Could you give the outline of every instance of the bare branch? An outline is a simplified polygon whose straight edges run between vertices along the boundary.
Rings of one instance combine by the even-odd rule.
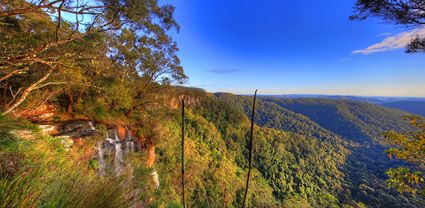
[[[9,86],[9,91],[12,96],[12,100],[8,103],[9,106],[12,102],[13,104],[13,102],[16,98],[16,97],[20,92],[22,88],[20,88],[15,92],[17,93],[14,93],[11,86]]]
[[[43,5],[41,4],[45,1],[41,1],[39,5],[31,7],[19,9],[7,11],[3,11],[0,13],[0,17],[14,16],[17,15],[29,13],[36,12],[41,12],[41,9],[48,8],[52,8],[53,5],[61,1],[62,0],[57,0],[52,2],[51,2],[48,4]]]
[[[38,80],[26,88],[21,94],[17,101],[5,111],[4,110],[3,115],[9,114],[11,112],[24,102],[29,94],[43,82],[49,78],[53,71],[53,67],[50,67],[49,71],[42,77]]]
[[[66,82],[49,82],[38,86],[33,89],[34,90],[35,90],[51,85],[57,85],[66,84]]]
[[[0,78],[0,82],[4,81],[4,80],[8,79],[14,75],[21,72],[25,71],[29,69],[29,67],[25,67],[25,68],[15,70],[7,74]]]
[[[56,33],[56,41],[60,40],[59,39],[59,37],[58,32],[61,27],[61,22],[62,16],[61,18],[62,10],[63,6],[65,2],[65,0],[63,0],[57,10],[58,10],[58,18],[57,23],[58,21],[57,25],[55,35]]]

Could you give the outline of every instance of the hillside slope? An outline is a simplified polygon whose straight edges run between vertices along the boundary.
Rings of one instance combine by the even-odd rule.
[[[257,127],[255,142],[255,159],[254,166],[261,174],[261,175],[273,189],[273,196],[282,203],[288,206],[293,202],[288,202],[291,200],[304,201],[314,207],[322,206],[337,207],[340,203],[337,197],[342,190],[342,184],[343,174],[337,167],[344,163],[346,149],[340,145],[333,145],[331,142],[311,136],[264,127]],[[198,106],[193,111],[206,119],[213,122],[221,132],[226,143],[229,151],[236,155],[236,161],[239,166],[246,167],[246,159],[248,155],[247,144],[247,139],[249,123],[247,117],[243,111],[233,105],[229,104],[220,98],[213,96],[205,100]]]
[[[399,110],[386,108],[374,104],[345,100],[310,99],[295,99],[291,100],[285,99],[265,99],[265,101],[275,103],[282,107],[306,116],[320,125],[325,128],[346,138],[356,141],[363,141],[365,138],[372,139],[376,138],[379,133],[392,129],[399,131],[404,131],[409,129],[408,123],[403,120],[403,116],[405,116],[409,113]]]
[[[399,109],[415,114],[423,116],[425,116],[425,101],[396,101],[392,102],[387,102],[380,105],[382,105],[387,107]]]
[[[402,111],[383,107],[372,104],[345,100],[313,99],[280,99],[267,97],[259,100],[257,110],[258,117],[256,121],[259,125],[307,135],[313,135],[331,142],[334,146],[342,145],[350,151],[344,164],[340,169],[345,174],[344,183],[347,192],[340,195],[340,199],[354,199],[373,207],[404,207],[408,206],[421,207],[424,202],[422,198],[408,197],[403,196],[392,190],[388,190],[385,183],[386,176],[384,172],[389,168],[402,164],[397,161],[389,160],[384,152],[386,148],[378,135],[384,131],[392,129],[399,131],[406,131],[411,127],[402,119],[407,113]],[[249,109],[251,97],[238,96],[227,94],[216,94],[219,98],[244,110],[247,115],[251,114]]]
[[[101,184],[107,187],[126,189],[111,207],[128,207],[125,202],[129,197],[136,203],[145,207],[181,207],[180,155],[181,147],[181,120],[179,100],[184,99],[187,104],[185,124],[186,140],[185,147],[186,185],[186,205],[192,207],[240,207],[243,199],[244,185],[248,168],[248,143],[252,97],[227,94],[211,94],[199,89],[176,88],[176,94],[170,95],[163,104],[150,108],[143,117],[128,118],[110,115],[102,120],[85,120],[86,127],[104,134],[82,138],[71,138],[74,142],[64,150],[63,144],[71,139],[61,136],[39,136],[21,146],[12,146],[0,141],[0,154],[23,156],[19,169],[31,172],[46,166],[51,170],[62,169],[65,164],[75,172],[74,180],[85,181],[79,177],[89,174],[95,186],[98,172],[101,172],[103,154],[100,150],[104,143],[111,143],[108,129],[117,132],[126,124],[126,135],[140,143],[139,151],[130,152],[118,159],[116,149],[112,148],[108,156],[112,167],[122,160],[123,164],[118,164],[122,172],[119,176],[102,173],[103,180],[111,180],[112,184]],[[258,100],[255,120],[253,176],[249,186],[248,203],[249,207],[350,207],[354,208],[369,207],[424,207],[424,198],[401,194],[386,187],[384,170],[400,163],[389,160],[383,153],[384,147],[375,137],[379,131],[390,129],[404,130],[408,128],[399,117],[403,112],[369,104],[318,99],[303,100],[263,99]],[[38,191],[41,195],[24,195],[24,197],[39,196],[31,201],[40,206],[46,205],[45,199],[60,197],[69,200],[67,194],[55,195],[56,184],[64,186],[63,191],[74,190],[63,171],[48,175],[42,178],[36,177],[28,179],[48,192]],[[48,125],[56,125],[60,120],[70,118],[57,112]],[[9,184],[9,178],[25,177],[18,172],[0,179],[0,184]],[[50,160],[59,162],[40,160],[43,155],[50,155]],[[78,200],[79,190],[74,191],[72,196]],[[74,121],[61,121],[73,126]],[[38,182],[53,185],[42,186]],[[11,162],[6,159],[1,165]],[[154,175],[157,181],[150,181]],[[0,118],[0,128],[3,122]],[[0,139],[5,140],[0,133]],[[119,143],[119,139],[112,142]]]

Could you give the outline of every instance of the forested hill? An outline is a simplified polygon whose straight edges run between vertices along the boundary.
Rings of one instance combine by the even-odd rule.
[[[392,129],[403,132],[410,129],[408,122],[402,118],[410,113],[373,104],[355,101],[315,98],[285,99],[265,97],[259,99],[256,112],[256,122],[261,126],[278,129],[303,135],[311,136],[329,141],[335,146],[345,146],[350,152],[344,153],[348,158],[340,168],[345,175],[343,184],[348,191],[339,196],[343,198],[352,198],[373,207],[404,207],[406,198],[393,191],[388,190],[385,182],[386,176],[384,172],[389,168],[399,165],[399,162],[391,161],[384,152],[386,148],[379,136],[382,132]],[[216,93],[218,98],[244,111],[247,115],[251,115],[252,96],[240,96],[223,93]],[[407,202],[412,203],[413,197]]]
[[[11,202],[21,201],[17,193],[30,182],[35,187],[21,196],[30,203],[46,206],[55,201],[62,201],[66,205],[72,205],[85,197],[84,203],[101,203],[96,199],[103,197],[102,204],[111,207],[132,207],[128,204],[134,203],[148,207],[182,207],[180,174],[181,122],[179,99],[185,99],[186,109],[185,130],[187,139],[185,143],[186,205],[192,207],[241,207],[248,164],[249,119],[252,97],[229,94],[211,94],[199,89],[173,87],[163,93],[162,104],[151,105],[142,117],[126,116],[122,110],[111,111],[106,108],[95,108],[91,114],[86,113],[91,103],[82,102],[86,108],[76,109],[79,114],[84,114],[90,123],[77,123],[77,136],[67,130],[76,125],[71,114],[61,110],[62,98],[48,104],[55,109],[45,125],[60,125],[59,132],[66,133],[68,137],[53,135],[49,136],[36,134],[27,142],[22,142],[19,135],[29,135],[24,132],[16,136],[14,131],[22,131],[18,121],[5,117],[0,117],[0,132],[6,132],[7,137],[0,136],[0,153],[11,156],[0,159],[1,164],[9,164],[14,155],[20,155],[19,168],[0,172],[1,193],[6,193],[5,187],[17,187],[7,192],[12,194]],[[422,197],[402,194],[387,187],[385,171],[398,163],[388,159],[384,152],[385,147],[374,140],[379,131],[391,128],[402,130],[408,128],[385,120],[400,119],[404,112],[363,103],[316,99],[277,100],[259,99],[255,119],[253,176],[249,186],[248,207],[338,207],[351,208],[374,207],[423,207],[425,201]],[[133,134],[139,151],[117,158],[116,148],[111,147],[109,131],[119,132],[123,125],[130,130],[127,136]],[[117,173],[117,162],[121,160],[125,165],[119,166],[119,176],[108,173]],[[94,130],[98,134],[86,136]],[[101,190],[114,190],[113,194]],[[38,172],[50,174],[37,176]],[[327,124],[325,118],[329,119],[332,125]],[[99,180],[98,173],[105,179]]]
[[[306,135],[313,135],[319,138],[325,138],[331,136],[338,135],[354,141],[377,140],[380,133],[390,130],[405,131],[410,129],[409,123],[403,118],[411,113],[395,109],[384,107],[374,104],[356,101],[315,98],[282,99],[280,98],[260,98],[257,106],[256,122],[260,125],[298,133]],[[222,100],[244,111],[247,115],[251,114],[250,104],[252,104],[251,97],[247,96],[241,96],[225,93],[216,93],[215,95]]]
[[[309,136],[313,136],[322,139],[333,139],[336,135],[329,131],[323,128],[316,123],[311,120],[306,116],[296,113],[271,102],[264,102],[264,99],[260,99],[257,104],[256,115],[255,119],[256,123],[262,126],[273,128],[296,133],[303,135]],[[252,98],[247,96],[239,96],[231,94],[223,93],[216,93],[215,95],[220,99],[238,108],[242,111],[244,111],[247,115],[251,115],[252,107]]]
[[[314,99],[305,98],[307,99],[264,99],[264,101],[274,103],[282,107],[292,111],[306,116],[320,125],[325,128],[346,138],[356,141],[364,140],[364,138],[374,139],[382,132],[389,130],[405,131],[409,129],[409,123],[402,118],[410,113],[395,109],[388,108],[373,104],[346,100]]]
[[[381,104],[384,106],[390,107],[392,108],[401,109],[418,115],[425,116],[425,101],[407,101],[409,100],[403,101],[403,100],[401,101],[388,102]]]

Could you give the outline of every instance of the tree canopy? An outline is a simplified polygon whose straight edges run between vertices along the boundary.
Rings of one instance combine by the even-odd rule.
[[[387,172],[390,178],[388,181],[389,185],[395,188],[401,192],[408,192],[416,194],[417,193],[424,195],[425,193],[425,183],[423,171],[425,167],[425,123],[423,118],[415,116],[409,117],[410,123],[415,129],[415,131],[404,133],[399,133],[395,131],[390,131],[383,133],[388,142],[392,146],[387,152],[389,157],[404,160],[416,165],[416,167],[409,168],[404,166],[390,169]]]
[[[367,18],[371,16],[379,17],[388,22],[398,24],[416,27],[422,27],[425,23],[425,2],[422,0],[357,0],[354,7],[356,13],[349,18],[353,19],[362,20]],[[418,36],[412,39],[411,43],[407,47],[407,53],[421,52],[425,52],[425,37]]]
[[[177,45],[167,33],[173,29],[178,31],[179,27],[173,17],[174,7],[170,5],[159,5],[156,0],[149,0],[141,1],[137,0],[121,1],[112,0],[92,1],[53,0],[49,1],[28,1],[20,0],[14,1],[2,0],[0,8],[0,49],[0,80],[4,101],[2,108],[5,114],[10,113],[25,101],[27,97],[43,88],[49,88],[53,93],[47,93],[46,98],[54,94],[52,89],[54,85],[74,86],[64,88],[71,104],[90,88],[94,87],[99,91],[113,91],[131,87],[134,90],[129,90],[123,108],[129,110],[139,109],[143,103],[136,101],[146,97],[147,89],[176,82],[180,83],[184,81],[186,77],[176,54],[178,50]],[[112,87],[105,89],[99,86],[99,82],[105,83],[107,79]]]

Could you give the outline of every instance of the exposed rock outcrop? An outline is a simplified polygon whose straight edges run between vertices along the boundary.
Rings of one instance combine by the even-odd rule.
[[[105,175],[109,173],[113,173],[118,176],[121,174],[125,165],[125,161],[124,159],[127,154],[131,152],[139,151],[140,144],[138,142],[131,134],[128,128],[124,128],[124,134],[120,134],[118,128],[113,128],[108,131],[108,135],[106,139],[102,141],[98,142],[98,151],[99,173],[101,175]]]
[[[34,109],[26,109],[19,111],[13,111],[13,114],[17,117],[22,117],[26,118],[31,121],[36,122],[42,122],[51,121],[56,113],[58,111],[56,106],[51,104],[43,104]]]
[[[94,136],[95,134],[99,133],[97,129],[94,127],[94,123],[91,121],[74,120],[70,121],[64,122],[58,127],[60,132],[54,136],[62,136],[66,135],[71,137],[74,138],[78,138]]]

